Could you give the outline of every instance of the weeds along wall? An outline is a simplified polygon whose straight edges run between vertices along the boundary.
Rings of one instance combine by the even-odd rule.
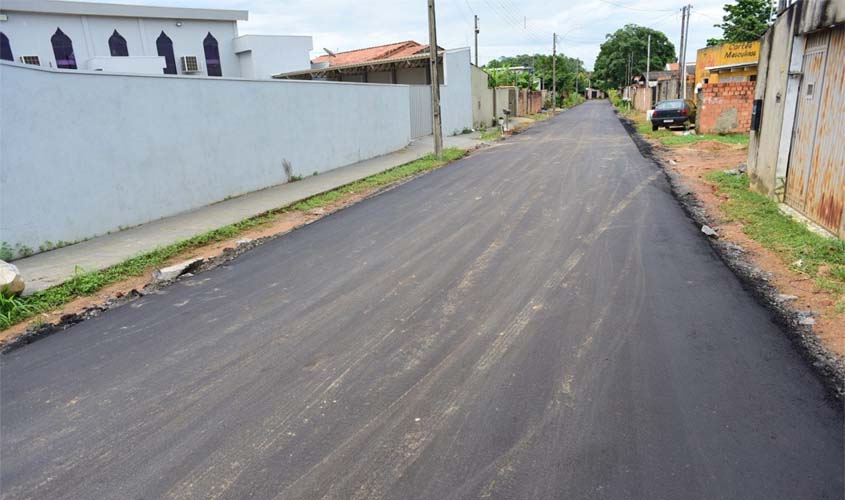
[[[284,160],[291,163],[294,175],[310,175],[404,148],[410,138],[409,89],[402,85],[226,79],[222,78],[126,75],[45,69],[4,63],[0,67],[0,240],[11,246],[19,244],[36,249],[47,241],[76,241],[197,208],[230,197],[286,182]]]

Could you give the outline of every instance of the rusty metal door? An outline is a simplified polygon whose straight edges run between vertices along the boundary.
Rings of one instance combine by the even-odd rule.
[[[797,209],[803,211],[806,197],[808,180],[812,165],[812,157],[819,114],[820,90],[823,84],[829,33],[825,31],[809,36],[806,43],[802,69],[802,75],[794,124],[790,158],[787,171],[786,202]]]
[[[785,201],[819,224],[845,238],[845,158],[845,122],[842,118],[845,114],[845,63],[845,26],[833,30],[827,30],[808,36],[803,60],[802,79],[796,112],[786,186]]]

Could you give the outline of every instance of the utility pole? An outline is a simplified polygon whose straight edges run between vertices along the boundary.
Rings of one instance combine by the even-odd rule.
[[[479,30],[478,23],[479,19],[477,15],[474,15],[475,26],[474,30],[475,44],[475,64],[477,68],[478,66],[478,40]]]
[[[649,99],[649,108],[653,103],[651,97],[652,94],[650,84],[650,58],[651,38],[651,34],[648,35],[647,50],[646,75],[645,81],[646,83],[646,89],[647,95]]]
[[[689,3],[686,7],[686,21],[684,31],[683,61],[681,84],[682,86],[683,98],[686,99],[687,95],[687,86],[686,82],[687,78],[686,68],[687,56],[688,34],[689,26],[690,12],[692,7]]]
[[[442,132],[440,102],[440,96],[438,70],[438,49],[436,33],[436,26],[435,5],[434,0],[428,0],[429,45],[432,105],[432,124],[434,140],[434,152],[437,159],[442,158]]]
[[[650,70],[650,54],[651,38],[651,34],[648,35],[647,49],[647,53],[646,74],[646,87],[648,88],[649,84]]]
[[[578,60],[576,64],[575,86],[576,94],[579,94],[579,87],[578,82],[580,70],[580,60]]]
[[[552,67],[553,71],[552,88],[552,105],[551,107],[552,113],[553,115],[556,107],[556,37],[556,33],[553,33],[553,52]]]
[[[684,40],[686,17],[686,5],[681,10],[682,14],[681,25],[680,38],[678,58],[679,74],[679,83],[681,80],[681,70],[685,40]],[[678,98],[682,97],[681,96],[681,89],[679,86],[678,91]]]

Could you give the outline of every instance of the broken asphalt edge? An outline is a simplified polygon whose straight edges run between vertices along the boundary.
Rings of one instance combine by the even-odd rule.
[[[57,322],[45,323],[30,327],[23,333],[0,346],[0,355],[7,354],[20,348],[98,316],[104,312],[124,305],[147,295],[162,294],[164,289],[178,282],[224,265],[256,247],[323,219],[352,206],[399,187],[413,180],[443,168],[447,167],[481,149],[491,146],[496,141],[484,141],[469,148],[464,148],[465,153],[462,157],[445,163],[437,167],[402,178],[378,188],[362,198],[343,205],[312,220],[278,233],[246,241],[231,248],[224,248],[221,254],[194,262],[189,269],[170,279],[157,280],[154,276],[141,290],[133,289],[121,296],[110,297],[103,302],[87,307],[83,311],[63,315]],[[341,189],[343,185],[332,189]]]
[[[821,380],[831,397],[839,402],[845,401],[845,357],[840,357],[823,345],[811,326],[799,324],[802,317],[799,312],[787,306],[788,302],[779,299],[781,293],[769,280],[766,272],[758,267],[738,245],[718,239],[702,236],[721,260],[738,278],[745,289],[763,306],[771,312],[774,321],[787,336],[805,361],[811,365],[813,371]],[[618,118],[644,158],[653,162],[664,174],[670,186],[672,195],[699,230],[704,225],[715,227],[715,223],[708,216],[703,204],[692,189],[688,188],[681,174],[674,171],[656,154],[655,147],[637,132],[635,124],[614,109]]]

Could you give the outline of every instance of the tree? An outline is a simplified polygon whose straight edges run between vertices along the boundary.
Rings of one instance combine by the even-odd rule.
[[[773,6],[772,0],[737,0],[736,4],[727,4],[723,7],[726,13],[723,17],[723,23],[714,25],[714,26],[723,30],[723,36],[719,39],[707,39],[707,45],[711,46],[723,43],[744,42],[756,41],[761,37],[769,26],[772,18]]]
[[[594,74],[593,85],[603,89],[620,88],[628,84],[626,77],[629,55],[633,53],[633,75],[645,74],[647,64],[648,36],[651,35],[651,60],[650,67],[652,71],[662,70],[667,63],[676,61],[675,48],[664,33],[646,27],[630,24],[606,36],[606,41],[602,44],[594,66]]]
[[[538,79],[542,82],[542,89],[552,89],[553,72],[552,67],[552,56],[539,54],[530,55],[524,54],[510,57],[503,57],[490,61],[485,67],[495,86],[515,85],[525,88],[536,89],[537,85],[533,83]],[[587,80],[582,61],[557,53],[556,60],[556,70],[555,74],[558,94],[560,96],[575,90],[575,84],[576,72],[578,72],[579,84],[579,89],[583,89]],[[509,71],[503,69],[517,66],[525,66],[533,68],[533,75],[521,72]]]

